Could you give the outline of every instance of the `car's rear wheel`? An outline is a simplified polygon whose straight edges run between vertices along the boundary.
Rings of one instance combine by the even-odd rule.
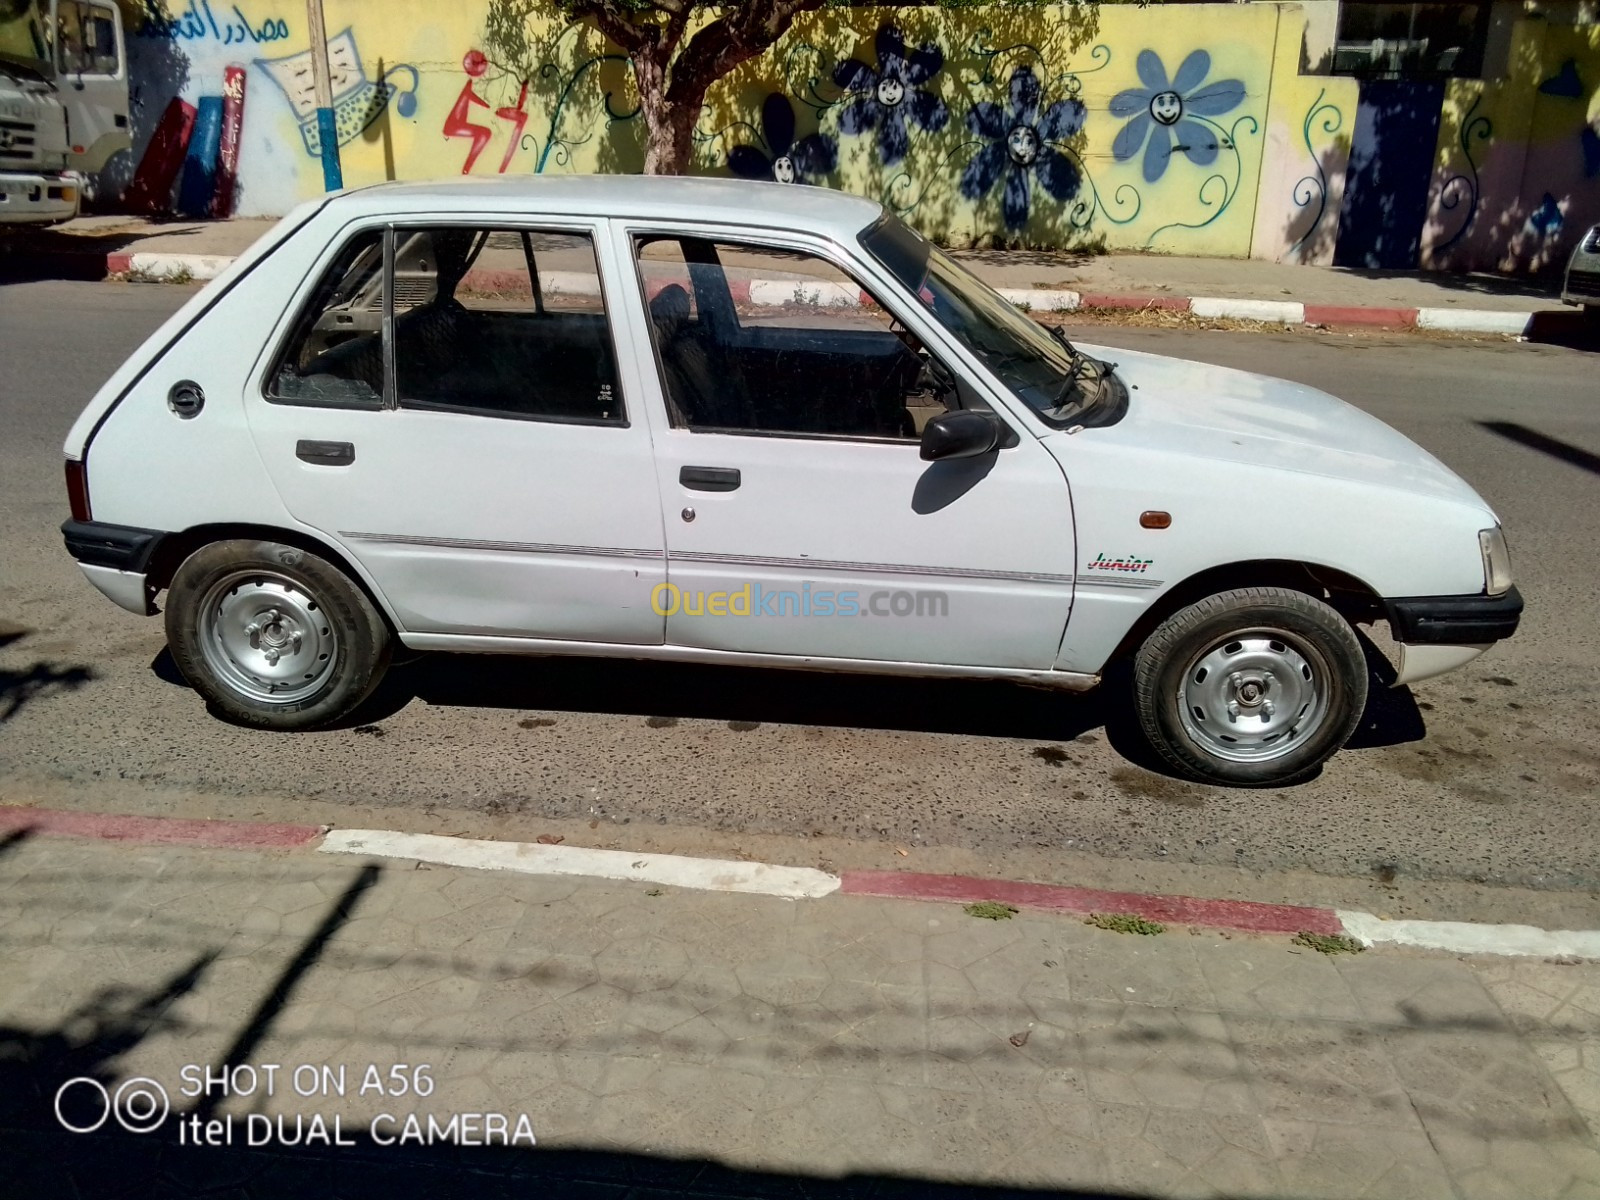
[[[1133,666],[1133,699],[1142,735],[1163,761],[1188,778],[1236,786],[1272,786],[1296,782],[1314,773],[1354,732],[1366,704],[1367,662],[1353,628],[1338,612],[1316,598],[1284,588],[1245,588],[1214,595],[1176,612],[1151,633],[1137,653]]]
[[[349,714],[374,690],[388,666],[392,647],[391,631],[366,594],[337,567],[321,557],[279,542],[237,540],[213,543],[194,552],[180,566],[170,586],[165,610],[168,644],[178,668],[217,713],[239,724],[278,730],[297,730],[327,725]]]

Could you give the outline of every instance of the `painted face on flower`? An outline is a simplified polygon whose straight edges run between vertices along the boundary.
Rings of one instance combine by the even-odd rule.
[[[1087,113],[1082,102],[1069,96],[1046,104],[1039,78],[1032,66],[1020,65],[1013,70],[1009,85],[1009,103],[978,101],[967,114],[967,127],[979,146],[961,175],[960,193],[970,200],[981,200],[999,187],[1001,215],[1008,230],[1021,230],[1027,225],[1034,200],[1064,202],[1077,193],[1081,180],[1079,168],[1070,155],[1070,140],[1081,131]]]
[[[1032,127],[1025,125],[1018,125],[1009,132],[1007,139],[1007,149],[1013,161],[1022,166],[1030,165],[1038,158],[1039,142],[1038,135]]]
[[[738,145],[729,150],[728,165],[734,174],[750,179],[775,181],[787,184],[811,182],[834,170],[837,165],[837,146],[833,139],[817,133],[797,138],[796,121],[792,103],[782,93],[768,94],[762,106],[762,124],[764,149],[755,145]]]
[[[1142,172],[1146,183],[1160,180],[1174,156],[1180,153],[1196,166],[1205,167],[1215,161],[1228,136],[1214,119],[1241,106],[1247,97],[1244,81],[1235,78],[1207,81],[1212,58],[1206,50],[1193,50],[1170,76],[1158,53],[1147,49],[1138,54],[1135,65],[1141,86],[1117,93],[1108,105],[1111,116],[1127,121],[1112,143],[1112,158],[1122,163],[1143,154]]]
[[[844,92],[838,129],[849,137],[874,133],[879,157],[886,166],[901,162],[908,154],[913,126],[931,134],[942,130],[949,121],[949,110],[930,85],[944,65],[944,54],[937,44],[907,45],[904,34],[891,22],[882,23],[875,38],[876,64],[852,58],[838,64],[832,72],[834,81]]]

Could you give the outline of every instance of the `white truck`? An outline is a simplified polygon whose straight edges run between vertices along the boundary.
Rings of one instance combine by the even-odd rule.
[[[0,226],[55,223],[76,217],[88,177],[103,169],[115,153],[130,146],[127,59],[120,13],[110,0],[0,0]]]

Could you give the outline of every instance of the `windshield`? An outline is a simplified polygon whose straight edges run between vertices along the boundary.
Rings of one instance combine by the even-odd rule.
[[[45,78],[49,77],[49,46],[46,36],[46,21],[40,7],[42,0],[0,0],[0,64],[25,68],[30,75]]]
[[[940,324],[972,351],[1004,385],[1053,425],[1085,424],[1102,407],[1111,405],[1122,388],[1112,385],[1111,367],[1075,349],[1065,337],[1028,318],[956,261],[897,218],[885,217],[861,233],[861,244],[928,308]]]

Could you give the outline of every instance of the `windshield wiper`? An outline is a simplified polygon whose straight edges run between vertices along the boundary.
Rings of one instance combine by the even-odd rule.
[[[1095,385],[1097,399],[1099,390],[1114,372],[1117,364],[1094,358],[1074,346],[1059,326],[1051,326],[1050,333],[1065,349],[1069,356],[1068,375],[1057,398],[1053,414],[1062,419],[1070,392],[1081,384],[1086,377]]]

